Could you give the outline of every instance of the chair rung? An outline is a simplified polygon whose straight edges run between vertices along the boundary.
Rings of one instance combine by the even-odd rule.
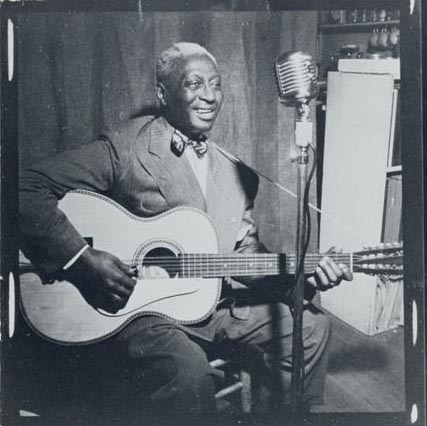
[[[40,415],[36,413],[26,410],[19,410],[19,416],[22,417],[40,417]]]
[[[211,367],[215,368],[219,368],[225,366],[231,362],[219,358],[210,362]]]
[[[240,381],[234,384],[227,387],[219,391],[215,396],[216,399],[220,399],[233,393],[243,388],[243,383]]]

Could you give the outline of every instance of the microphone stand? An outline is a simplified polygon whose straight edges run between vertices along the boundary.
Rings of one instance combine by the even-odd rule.
[[[303,322],[303,309],[305,278],[305,274],[304,259],[305,255],[304,251],[306,236],[306,220],[304,208],[304,195],[306,191],[307,183],[308,155],[308,147],[312,138],[312,123],[309,118],[310,109],[306,102],[298,102],[297,109],[298,116],[295,127],[295,141],[298,151],[296,159],[298,166],[297,197],[298,202],[297,219],[296,252],[296,280],[293,299],[293,306],[294,310],[293,321],[292,375],[291,398],[291,409],[293,416],[303,410],[303,406],[302,401],[304,389],[304,351],[302,334]]]

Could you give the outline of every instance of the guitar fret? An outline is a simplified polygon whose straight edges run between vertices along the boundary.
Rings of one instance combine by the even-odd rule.
[[[196,260],[195,264],[194,269],[195,276],[198,276],[199,274],[199,272],[198,267],[200,266],[200,262],[196,261],[200,258],[200,254],[196,254]]]

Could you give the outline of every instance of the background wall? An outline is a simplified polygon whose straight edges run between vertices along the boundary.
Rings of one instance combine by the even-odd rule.
[[[273,66],[277,55],[289,50],[302,50],[315,56],[317,23],[317,13],[305,12],[195,12],[71,13],[27,14],[18,20],[19,136],[20,162],[21,166],[61,151],[92,141],[105,126],[113,126],[152,107],[155,103],[155,86],[154,67],[157,56],[165,48],[177,41],[189,41],[201,43],[216,56],[223,78],[224,104],[211,136],[217,143],[296,193],[296,170],[289,157],[294,128],[294,110],[279,105]],[[296,225],[296,200],[269,183],[262,181],[257,201],[257,214],[262,238],[272,251],[293,251]],[[312,214],[312,247],[317,247],[317,216]],[[310,202],[315,203],[315,181]]]

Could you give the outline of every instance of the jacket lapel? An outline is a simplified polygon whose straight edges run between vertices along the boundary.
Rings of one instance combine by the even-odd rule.
[[[201,209],[206,210],[205,201],[201,189],[189,163],[185,155],[178,157],[171,149],[171,141],[173,132],[173,128],[161,117],[154,120],[142,129],[140,137],[148,141],[148,143],[138,143],[137,150],[137,155],[140,162],[149,172],[156,182],[160,191],[172,208],[178,206],[186,205]]]

